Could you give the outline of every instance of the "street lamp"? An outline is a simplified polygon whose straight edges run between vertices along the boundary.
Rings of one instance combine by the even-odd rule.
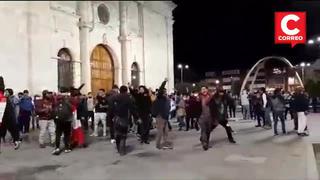
[[[214,82],[218,85],[220,82],[221,81],[217,80]]]
[[[192,86],[195,87],[196,85],[197,84],[193,83]]]
[[[305,83],[305,67],[308,67],[312,65],[309,63],[301,62],[299,66],[301,67],[302,79],[303,83]]]
[[[317,41],[320,42],[320,35],[318,38],[317,36]]]
[[[308,39],[308,44],[311,44],[309,45],[314,44],[314,40],[310,39],[309,41]]]
[[[186,65],[178,64],[177,68],[178,67],[179,70],[180,68],[181,77],[180,75],[181,79],[180,82],[183,83],[183,70],[185,69],[189,69],[189,65]]]

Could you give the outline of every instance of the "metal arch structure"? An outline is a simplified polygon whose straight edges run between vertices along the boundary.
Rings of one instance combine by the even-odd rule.
[[[262,63],[263,63],[271,59],[274,59],[279,60],[285,63],[292,68],[294,67],[289,60],[283,57],[277,56],[268,56],[266,57],[265,57],[261,59],[250,69],[245,78],[243,82],[241,87],[240,92],[242,92],[246,85],[249,78],[251,74],[256,68],[257,67]],[[301,86],[304,87],[303,83],[298,73],[296,71],[295,73],[297,78]],[[252,80],[255,81],[255,79]]]

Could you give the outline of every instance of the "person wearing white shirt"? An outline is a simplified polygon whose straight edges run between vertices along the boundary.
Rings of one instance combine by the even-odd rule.
[[[269,129],[273,128],[271,126],[271,115],[270,117],[271,109],[271,105],[268,99],[268,94],[267,96],[265,88],[261,88],[260,91],[262,94],[263,104],[264,114],[265,118],[264,119],[263,126]]]
[[[243,90],[240,97],[241,99],[241,103],[243,110],[243,119],[246,120],[244,119],[249,119],[250,108],[249,103],[248,95],[247,90]]]

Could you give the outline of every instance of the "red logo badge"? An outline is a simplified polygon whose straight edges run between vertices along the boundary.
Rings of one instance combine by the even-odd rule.
[[[306,42],[306,12],[275,12],[275,44],[291,44],[291,47],[293,47],[297,44],[305,44]]]

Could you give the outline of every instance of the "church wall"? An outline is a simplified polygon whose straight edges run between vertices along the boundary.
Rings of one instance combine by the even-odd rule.
[[[93,3],[94,13],[93,18],[94,16],[94,28],[89,34],[89,47],[88,51],[90,55],[95,46],[99,44],[105,44],[108,48],[108,49],[112,56],[114,62],[115,74],[115,84],[120,84],[121,80],[121,46],[119,40],[118,42],[119,26],[119,7],[118,2],[114,1],[108,1],[103,3],[108,7],[110,14],[110,18],[109,23],[105,25],[101,23],[100,22],[97,12],[97,8],[102,2],[101,2]],[[92,15],[92,12],[89,12],[90,15]]]
[[[146,84],[154,88],[158,88],[163,80],[169,75],[168,69],[167,45],[166,30],[166,24],[165,17],[149,9],[145,8],[144,11],[144,24],[145,52]]]
[[[22,6],[18,6],[18,2],[0,2],[0,14],[1,32],[0,37],[1,41],[0,46],[0,75],[4,77],[5,84],[7,88],[12,88],[20,91],[27,87],[27,80],[28,74],[27,65],[27,55],[28,49],[26,28],[26,11],[27,9],[26,2],[21,2]],[[17,6],[15,9],[10,8],[13,6]],[[7,23],[9,22],[17,22],[15,23]]]
[[[6,85],[17,91],[28,89],[34,94],[39,93],[44,89],[57,91],[58,81],[57,57],[58,51],[62,48],[68,48],[75,63],[74,74],[74,85],[79,86],[81,82],[80,41],[80,37],[78,23],[80,18],[77,14],[77,2],[72,1],[50,2],[32,1],[34,2],[0,2],[0,23],[3,24],[0,36],[2,42],[0,45],[0,75],[4,76]],[[129,43],[127,69],[131,69],[132,62],[137,62],[140,70],[140,83],[146,85],[155,89],[160,85],[164,78],[170,76],[169,80],[173,79],[173,67],[168,67],[173,65],[172,48],[172,32],[168,42],[167,30],[172,31],[172,29],[165,27],[167,22],[165,16],[151,8],[150,3],[139,11],[138,2],[128,2],[127,17],[127,28]],[[115,83],[121,85],[122,80],[121,47],[119,40],[119,1],[103,1],[108,8],[110,13],[110,18],[109,23],[105,25],[101,23],[98,17],[97,8],[102,2],[92,2],[94,12],[92,15],[92,8],[88,8],[89,20],[88,25],[93,28],[88,35],[88,47],[87,51],[90,57],[92,51],[97,44],[105,44],[108,48],[114,60],[115,72]],[[169,86],[173,87],[173,83],[170,81]],[[94,25],[92,22],[92,17],[94,17]],[[168,59],[172,62],[168,63]],[[129,75],[131,78],[131,70]]]

